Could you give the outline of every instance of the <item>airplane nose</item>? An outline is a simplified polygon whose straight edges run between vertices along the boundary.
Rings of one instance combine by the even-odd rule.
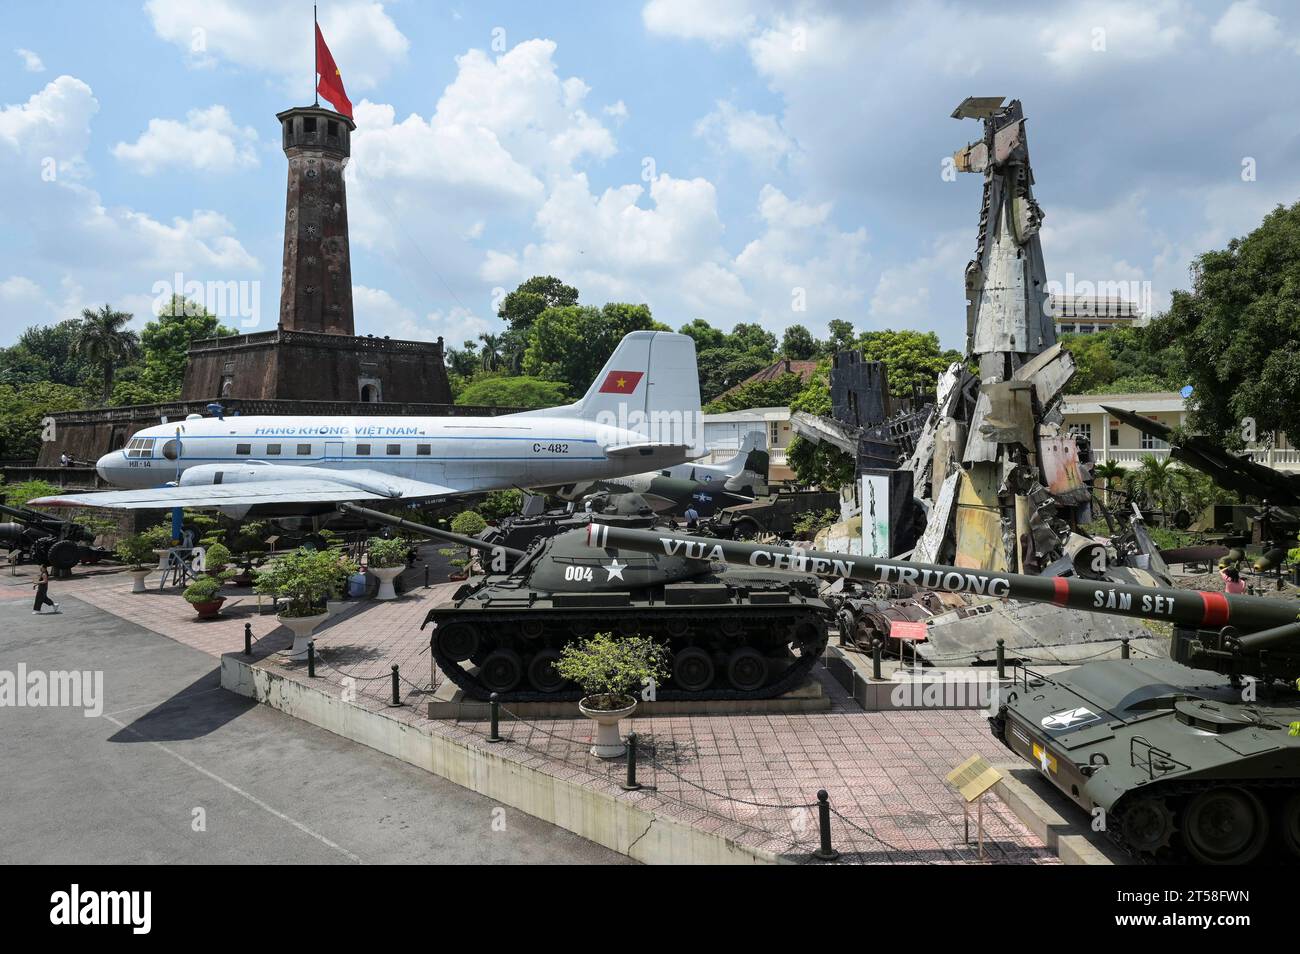
[[[112,483],[110,460],[115,455],[111,453],[102,456],[98,460],[95,468],[97,473],[101,479],[108,483]]]

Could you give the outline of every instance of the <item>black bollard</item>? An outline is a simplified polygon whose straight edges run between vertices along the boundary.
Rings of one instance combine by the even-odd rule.
[[[314,640],[307,643],[308,676],[315,679],[315,657]]]
[[[638,790],[642,787],[636,780],[637,746],[637,734],[633,731],[627,736],[627,769],[626,780],[621,786],[623,790],[628,791]]]
[[[822,860],[831,861],[839,858],[839,852],[833,849],[831,841],[830,818],[830,808],[828,798],[828,794],[824,789],[817,792],[820,835],[820,847],[814,852],[814,856]]]
[[[1004,639],[998,639],[996,645],[996,653],[997,675],[1000,680],[1005,678],[1005,643]]]
[[[1121,643],[1121,658],[1126,660],[1130,658],[1130,641],[1128,637],[1123,637]]]
[[[876,680],[882,679],[881,665],[882,659],[882,642],[880,638],[876,638],[872,644],[872,678]]]
[[[429,579],[429,571],[430,569],[427,562],[424,567],[424,587],[428,588],[430,584]]]
[[[252,636],[251,623],[245,621],[244,628],[244,654],[248,656],[252,656]]]
[[[493,692],[490,697],[490,733],[486,740],[488,743],[497,743],[503,741],[502,737],[499,734],[499,693]]]
[[[396,664],[392,664],[391,670],[392,706],[398,706],[402,705],[399,686],[399,666]]]

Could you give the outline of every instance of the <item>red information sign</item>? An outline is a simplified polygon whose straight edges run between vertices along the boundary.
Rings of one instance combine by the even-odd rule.
[[[891,620],[890,625],[890,636],[895,639],[920,641],[928,638],[927,625],[922,621],[909,621]]]

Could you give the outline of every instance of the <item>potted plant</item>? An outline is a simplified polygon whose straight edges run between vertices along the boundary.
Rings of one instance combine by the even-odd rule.
[[[226,598],[220,594],[221,581],[218,577],[204,573],[195,577],[182,594],[185,600],[193,605],[200,619],[216,619]]]
[[[114,550],[116,557],[123,563],[130,567],[130,572],[133,579],[132,593],[145,593],[144,581],[156,566],[147,565],[154,555],[153,542],[143,534],[134,534],[119,541]]]
[[[219,577],[229,565],[233,558],[231,551],[222,542],[215,542],[205,547],[203,571]]]
[[[393,581],[406,567],[409,546],[406,541],[400,538],[389,539],[374,537],[367,541],[367,568],[380,582],[376,598],[380,600],[396,599],[397,595],[394,588]]]
[[[663,680],[670,674],[667,648],[646,636],[615,637],[612,633],[597,633],[590,637],[564,646],[553,668],[559,675],[578,684],[586,694],[579,702],[580,713],[597,723],[597,734],[590,753],[602,758],[616,758],[626,751],[618,725],[621,720],[630,716],[638,703],[633,691],[642,686]]]
[[[345,556],[330,550],[319,551],[300,548],[275,559],[257,572],[255,592],[274,596],[285,603],[278,614],[278,619],[294,633],[294,644],[286,656],[293,659],[305,658],[310,637],[315,628],[327,619],[326,601],[340,593],[349,574],[357,572],[357,566]]]

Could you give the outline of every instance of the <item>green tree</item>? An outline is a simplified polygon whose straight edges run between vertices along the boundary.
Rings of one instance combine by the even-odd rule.
[[[532,326],[532,340],[524,356],[524,372],[535,377],[565,383],[573,394],[584,393],[624,336],[636,330],[672,330],[653,321],[649,306],[620,303],[609,303],[601,308],[572,305],[548,308],[535,319]]]
[[[776,358],[777,342],[775,335],[756,323],[738,323],[726,338],[726,346],[738,353],[750,353],[764,358],[766,363],[771,363]]]
[[[107,401],[112,391],[114,375],[119,366],[137,358],[140,348],[139,336],[127,327],[133,316],[129,313],[116,311],[106,304],[97,311],[90,309],[83,309],[74,337],[73,353],[95,370],[102,380],[101,399]]]
[[[1257,435],[1283,431],[1292,443],[1300,442],[1300,401],[1295,398],[1300,374],[1300,203],[1271,211],[1250,235],[1230,241],[1226,249],[1202,253],[1192,265],[1192,291],[1174,291],[1170,311],[1152,323],[1152,330],[1175,348],[1194,391],[1189,401],[1189,426],[1240,448],[1247,418],[1253,419]]]
[[[1103,500],[1109,505],[1112,491],[1122,488],[1125,473],[1125,469],[1119,464],[1111,459],[1096,465],[1094,469],[1094,479],[1102,482],[1104,489]]]
[[[46,416],[56,412],[73,410],[86,406],[86,394],[81,389],[51,382],[37,382],[17,386],[0,383],[0,456],[30,460],[35,459],[39,453],[43,436],[48,436],[43,421]],[[52,436],[57,442],[58,434],[56,429]]]
[[[781,353],[784,357],[796,360],[806,360],[815,357],[820,349],[819,343],[805,326],[798,324],[794,324],[786,328],[781,344]]]
[[[858,346],[866,360],[884,362],[891,394],[898,397],[911,397],[915,388],[929,393],[935,389],[938,376],[951,362],[962,360],[956,351],[941,351],[937,333],[911,330],[886,330],[865,332],[859,337]]]
[[[234,329],[224,325],[201,305],[179,296],[173,296],[164,310],[154,319],[146,323],[140,335],[140,361],[119,371],[110,402],[115,405],[136,404],[175,400],[180,397],[189,350],[194,341],[237,334]]]
[[[69,319],[53,325],[28,327],[13,345],[0,350],[0,383],[15,385],[46,382],[75,387],[83,387],[91,371],[84,359],[75,354],[74,344],[79,324],[77,319]]]
[[[827,441],[815,443],[796,435],[789,444],[786,454],[787,462],[794,471],[798,481],[803,486],[836,489],[853,481],[856,470],[855,458]]]
[[[551,276],[534,276],[519,285],[516,289],[505,296],[498,310],[498,316],[505,319],[514,330],[527,330],[548,308],[557,308],[577,305],[579,297],[578,290]]]
[[[701,397],[706,403],[769,365],[771,361],[754,354],[744,353],[738,355],[728,346],[697,351],[697,365],[700,381]]]
[[[491,372],[500,369],[504,361],[504,353],[503,349],[504,343],[502,336],[485,333],[480,333],[479,340],[482,344],[480,355],[480,362],[483,370]]]
[[[477,376],[465,384],[456,397],[455,403],[460,405],[512,407],[529,409],[562,405],[567,401],[566,387],[563,383],[526,376],[511,377],[494,375]]]
[[[833,318],[828,324],[829,338],[825,345],[825,351],[829,356],[840,351],[851,350],[855,347],[857,333],[852,323],[848,321]]]
[[[706,320],[697,318],[679,328],[679,333],[689,336],[694,340],[697,354],[705,350],[716,349],[724,347],[727,337],[723,331],[710,325]]]
[[[1177,468],[1169,457],[1158,458],[1149,454],[1142,457],[1137,467],[1127,475],[1126,483],[1133,493],[1145,502],[1146,506],[1162,510],[1167,509],[1177,485]]]
[[[703,410],[707,413],[721,413],[749,408],[789,406],[794,399],[804,388],[803,380],[798,374],[786,373],[770,380],[750,381],[708,403]]]

